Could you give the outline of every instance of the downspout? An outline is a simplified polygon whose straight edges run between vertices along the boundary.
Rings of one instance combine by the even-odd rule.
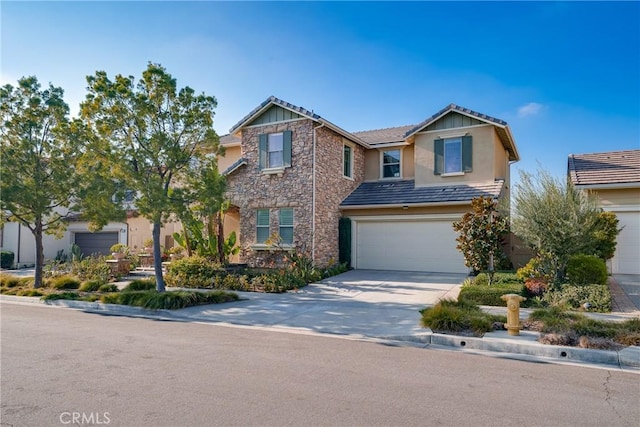
[[[312,160],[313,164],[312,169],[312,260],[315,264],[315,252],[316,246],[315,242],[316,214],[316,130],[321,128],[325,126],[323,122],[321,125],[313,128],[313,149]]]

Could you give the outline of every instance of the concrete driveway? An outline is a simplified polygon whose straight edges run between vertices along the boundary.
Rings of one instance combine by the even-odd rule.
[[[427,332],[419,326],[420,315],[419,310],[437,302],[441,298],[455,298],[466,275],[365,270],[353,270],[307,286],[298,291],[281,294],[267,294],[238,292],[244,300],[232,303],[194,307],[176,310],[175,314],[184,320],[220,322],[239,325],[297,329],[323,333],[385,338],[390,337],[414,337]]]

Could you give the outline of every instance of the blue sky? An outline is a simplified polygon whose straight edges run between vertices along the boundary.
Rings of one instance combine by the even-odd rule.
[[[218,98],[215,127],[221,136],[270,94],[313,111],[347,130],[357,131],[419,123],[451,102],[508,121],[523,160],[514,165],[514,178],[520,170],[535,172],[539,163],[557,177],[565,175],[568,154],[640,148],[640,3],[636,2],[348,2],[4,2],[0,5],[1,21],[1,82],[14,84],[21,76],[36,75],[41,82],[62,86],[73,113],[85,95],[86,76],[102,69],[112,76],[119,74],[140,76],[149,61],[160,63],[183,85]]]

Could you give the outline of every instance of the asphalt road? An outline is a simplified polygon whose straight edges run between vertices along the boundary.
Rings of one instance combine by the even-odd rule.
[[[269,332],[257,329],[96,315],[65,309],[2,303],[0,307],[1,333],[1,426],[48,426],[83,425],[138,426],[226,426],[234,425],[292,426],[370,426],[377,425],[400,426],[503,426],[637,426],[640,422],[640,375],[581,367],[534,363],[410,347],[395,347],[376,343],[298,334]]]

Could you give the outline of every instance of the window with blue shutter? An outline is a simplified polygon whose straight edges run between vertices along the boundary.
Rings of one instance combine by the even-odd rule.
[[[281,239],[281,243],[290,245],[293,244],[294,218],[293,220],[293,208],[281,208],[279,211],[279,234]]]
[[[256,243],[265,243],[270,235],[270,220],[269,209],[258,209],[257,212],[256,225],[257,223],[256,232]]]

